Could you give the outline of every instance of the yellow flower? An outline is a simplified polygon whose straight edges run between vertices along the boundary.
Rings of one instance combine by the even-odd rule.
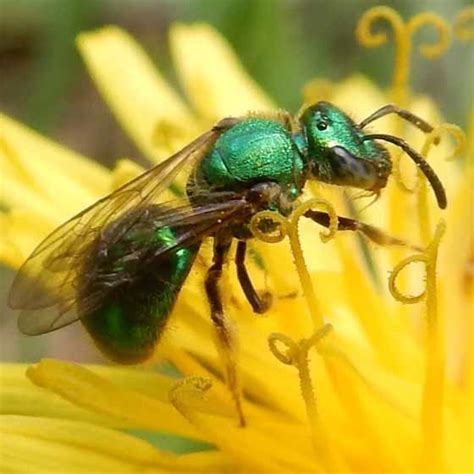
[[[168,359],[186,378],[179,381],[154,371],[152,364],[138,368],[78,365],[49,359],[29,368],[17,363],[1,365],[0,469],[5,472],[309,472],[471,472],[474,417],[474,327],[472,323],[473,281],[472,178],[473,162],[449,163],[444,159],[453,151],[443,138],[441,144],[430,149],[427,140],[423,148],[448,189],[449,209],[441,215],[422,182],[412,194],[402,190],[400,180],[408,178],[402,168],[399,179],[392,179],[380,200],[361,214],[363,219],[426,248],[422,251],[407,251],[369,247],[370,258],[363,258],[356,236],[339,233],[328,243],[319,242],[314,224],[301,222],[297,235],[294,222],[286,224],[291,240],[270,245],[256,240],[254,247],[264,259],[266,274],[256,264],[250,269],[261,287],[268,285],[277,300],[267,317],[254,317],[234,279],[234,268],[229,267],[227,311],[237,325],[240,341],[239,366],[241,371],[246,428],[238,427],[234,406],[222,378],[222,366],[212,341],[212,329],[202,288],[203,269],[197,267],[183,288],[170,325],[158,347],[154,362]],[[207,25],[174,26],[170,33],[171,51],[190,109],[157,72],[137,44],[124,32],[113,26],[79,36],[78,45],[95,82],[124,129],[151,161],[161,160],[219,118],[274,106],[246,74],[223,39]],[[0,164],[2,175],[1,215],[0,260],[16,269],[43,236],[70,216],[143,170],[128,160],[121,160],[112,172],[37,135],[11,119],[1,115]],[[325,89],[331,100],[361,119],[392,99],[359,75]],[[213,447],[181,455],[164,452],[148,442],[153,433],[169,433],[208,443]],[[401,81],[396,91],[409,109],[437,125],[442,119],[430,98],[410,95]],[[323,196],[342,214],[347,213],[345,195],[326,186],[308,190],[308,197]],[[418,149],[427,138],[408,130],[403,136]],[[395,118],[376,126],[400,135],[403,131]],[[419,268],[409,274],[401,266],[416,260]],[[390,279],[391,292],[406,305],[391,297],[386,276],[395,268]],[[314,99],[314,87],[305,90]],[[300,238],[306,263],[301,260]],[[367,262],[376,267],[369,272]]]

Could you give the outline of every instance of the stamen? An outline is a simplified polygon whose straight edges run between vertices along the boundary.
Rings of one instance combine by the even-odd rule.
[[[451,161],[463,153],[466,146],[466,138],[464,133],[460,127],[448,123],[444,123],[435,128],[431,133],[427,134],[424,144],[421,151],[421,155],[426,159],[433,144],[437,144],[441,139],[443,133],[450,134],[455,141],[455,148],[452,153],[445,159]],[[431,228],[427,194],[428,194],[426,179],[419,169],[417,175],[416,187],[418,191],[417,208],[418,206],[418,218],[421,240],[424,245],[428,244]]]
[[[416,181],[412,186],[406,183],[402,175],[401,166],[401,155],[402,154],[398,153],[393,159],[392,170],[392,174],[394,178],[396,183],[401,191],[409,194],[413,194],[416,192],[418,184]]]
[[[297,342],[293,340],[285,334],[277,333],[271,334],[268,339],[269,343],[269,347],[274,356],[281,362],[286,365],[291,365],[295,367],[298,373],[301,393],[305,404],[308,421],[311,429],[313,445],[316,453],[322,460],[326,466],[330,466],[336,472],[345,472],[347,469],[344,462],[338,453],[333,449],[330,437],[324,428],[321,420],[318,415],[317,404],[310,373],[308,352],[314,346],[317,350],[320,343],[333,329],[330,324],[325,324],[314,332],[310,338],[301,340]],[[281,345],[284,349],[280,348]]]
[[[390,277],[389,282],[389,288],[395,299],[407,304],[414,304],[426,298],[426,321],[427,325],[426,348],[426,367],[421,410],[421,421],[423,436],[423,462],[429,472],[438,472],[443,470],[443,410],[445,367],[445,352],[442,327],[438,312],[437,285],[436,275],[438,251],[441,239],[446,229],[446,224],[442,220],[438,225],[432,240],[424,253],[410,257],[399,263]],[[401,270],[414,261],[419,261],[425,263],[426,287],[423,292],[416,296],[402,294],[397,288],[395,281]]]
[[[392,87],[394,101],[402,105],[406,102],[407,88],[409,72],[409,63],[412,45],[412,39],[414,32],[423,26],[431,24],[438,34],[437,42],[430,44],[421,44],[418,49],[426,58],[434,58],[442,54],[450,44],[449,27],[442,18],[430,12],[423,12],[413,17],[406,23],[394,9],[386,6],[377,6],[366,11],[360,19],[356,28],[356,37],[360,44],[366,47],[377,47],[387,42],[387,34],[383,32],[374,33],[371,28],[378,20],[385,20],[393,30],[395,46],[395,63]]]
[[[403,150],[415,163],[429,181],[435,194],[438,204],[441,209],[445,209],[447,205],[447,200],[444,188],[439,178],[426,160],[403,140],[400,138],[395,136],[384,134],[373,134],[369,135],[365,135],[362,139],[363,141],[375,139],[376,140],[384,140],[397,146]]]
[[[455,142],[455,147],[452,153],[446,159],[447,161],[451,161],[457,158],[461,154],[463,153],[466,147],[466,138],[465,134],[462,129],[458,126],[454,124],[447,123],[443,123],[437,127],[429,134],[426,137],[424,145],[422,149],[422,155],[427,156],[429,149],[433,143],[436,144],[441,140],[443,132],[451,135]]]
[[[473,23],[474,19],[474,7],[471,6],[461,10],[457,15],[454,21],[453,28],[455,36],[461,41],[466,42],[470,41],[474,41],[474,30],[473,25],[469,26],[469,22]]]
[[[411,18],[406,25],[407,30],[410,36],[413,36],[415,31],[426,25],[430,25],[433,26],[438,35],[437,41],[430,44],[420,44],[418,47],[418,51],[424,56],[429,59],[433,59],[444,53],[448,48],[450,44],[450,30],[449,26],[443,18],[431,12],[423,12],[416,15]]]
[[[262,211],[253,216],[250,222],[249,228],[254,236],[259,239],[266,242],[273,243],[281,241],[288,235],[295,264],[303,291],[315,328],[320,327],[324,324],[322,315],[305,261],[299,237],[298,229],[299,219],[309,210],[315,207],[321,206],[326,209],[330,219],[329,227],[327,232],[320,232],[320,237],[323,242],[327,242],[334,237],[337,231],[338,221],[336,212],[329,202],[323,199],[313,198],[299,205],[293,212],[290,221],[278,213],[271,211]],[[278,234],[271,234],[262,230],[262,224],[266,221],[270,221],[277,225],[278,230]]]
[[[277,243],[281,241],[286,237],[288,230],[288,223],[285,217],[278,213],[273,211],[260,211],[252,217],[249,226],[253,236],[266,243]],[[260,228],[265,221],[271,222],[277,226],[278,232],[274,233],[266,232]]]
[[[325,324],[320,328],[308,339],[303,339],[297,342],[293,341],[291,338],[284,334],[276,333],[271,334],[268,339],[269,343],[269,347],[274,356],[281,362],[286,365],[292,365],[297,369],[300,381],[300,385],[302,396],[304,400],[310,425],[313,430],[318,423],[317,405],[309,369],[308,351],[313,347],[317,347],[319,343],[332,329],[331,324]],[[279,345],[283,345],[285,349],[281,350]]]
[[[288,230],[289,240],[295,264],[297,269],[303,292],[311,314],[315,328],[321,327],[324,323],[320,306],[315,293],[313,284],[306,265],[299,236],[298,227],[300,217],[310,209],[321,204],[326,209],[330,217],[330,224],[328,233],[320,232],[320,237],[323,242],[327,242],[334,237],[337,230],[337,216],[335,211],[329,202],[323,199],[314,198],[299,206],[293,213]]]
[[[279,361],[285,365],[294,365],[295,361],[295,355],[298,350],[297,344],[288,336],[282,333],[274,333],[269,336],[268,340],[270,349],[273,354]],[[279,343],[286,347],[284,352],[279,348]]]
[[[203,401],[205,394],[212,386],[211,380],[207,378],[194,376],[195,377],[189,377],[178,381],[170,390],[168,396],[170,401],[177,410],[190,422],[195,425],[197,421],[195,414],[190,408],[190,406],[195,400]]]
[[[338,226],[338,218],[336,212],[334,208],[327,200],[320,198],[313,198],[298,206],[293,212],[291,222],[294,227],[296,227],[298,223],[300,218],[308,211],[317,207],[322,207],[326,209],[329,216],[329,226],[327,232],[322,231],[319,233],[321,241],[325,243],[334,238],[336,234]]]
[[[398,263],[390,275],[389,280],[389,290],[394,298],[398,301],[405,304],[414,304],[424,299],[426,292],[425,289],[417,295],[406,295],[401,292],[398,288],[396,283],[399,275],[407,266],[413,263],[419,262],[427,264],[427,259],[425,255],[422,254],[418,255],[413,255],[405,259]]]

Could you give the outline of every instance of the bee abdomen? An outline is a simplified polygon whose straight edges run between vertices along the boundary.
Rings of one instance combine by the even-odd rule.
[[[199,242],[188,247],[180,247],[172,248],[179,231],[168,227],[156,227],[148,212],[147,217],[148,223],[134,225],[133,234],[120,238],[120,244],[111,244],[104,253],[107,241],[98,242],[91,250],[83,270],[83,279],[80,284],[78,297],[81,320],[98,347],[105,355],[114,361],[123,364],[134,364],[145,360],[151,356],[162,334],[181,288],[193,264],[200,246]],[[150,259],[148,250],[158,247],[170,246],[171,250],[159,253]],[[112,224],[116,231],[122,226],[117,221]],[[125,226],[129,222],[129,216],[121,217]],[[131,254],[134,258],[123,258]]]

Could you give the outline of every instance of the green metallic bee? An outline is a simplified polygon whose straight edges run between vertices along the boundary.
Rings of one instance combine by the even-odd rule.
[[[235,260],[239,282],[253,310],[259,314],[269,309],[271,298],[263,297],[254,289],[245,266],[247,240],[252,237],[249,227],[250,220],[258,211],[271,210],[289,216],[308,179],[344,186],[357,187],[379,195],[392,171],[389,153],[378,141],[387,141],[401,148],[418,166],[432,185],[440,208],[445,208],[447,203],[444,188],[429,164],[403,140],[392,135],[366,134],[363,130],[366,125],[390,113],[396,114],[428,134],[433,128],[423,120],[409,112],[392,105],[384,106],[358,125],[332,103],[320,102],[309,107],[295,120],[286,114],[279,118],[253,116],[225,119],[172,156],[84,210],[57,229],[40,244],[19,270],[9,294],[9,306],[22,311],[19,317],[19,328],[25,334],[36,335],[53,331],[80,319],[100,349],[114,361],[127,364],[139,363],[151,355],[162,333],[179,292],[206,237],[212,237],[214,245],[213,262],[207,272],[205,286],[212,320],[222,347],[230,352],[233,345],[224,314],[219,287],[219,282],[232,240],[238,239]],[[192,165],[186,190],[187,197],[162,204],[157,200],[185,165]],[[395,241],[377,229],[349,218],[338,217],[338,230],[357,230],[378,243]],[[329,215],[319,211],[309,211],[304,215],[322,226],[329,226]],[[228,384],[236,385],[235,364],[230,356],[226,363]]]

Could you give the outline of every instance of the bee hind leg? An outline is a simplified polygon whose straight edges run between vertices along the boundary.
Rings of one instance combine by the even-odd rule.
[[[226,317],[224,313],[219,283],[222,275],[223,266],[227,259],[228,253],[230,247],[231,239],[220,239],[217,235],[214,239],[214,249],[213,262],[207,273],[205,281],[205,288],[210,307],[211,315],[211,319],[214,325],[216,333],[216,345],[217,349],[225,368],[226,380],[237,410],[240,426],[245,426],[245,420],[242,408],[241,386],[237,362],[237,335],[235,329]]]

